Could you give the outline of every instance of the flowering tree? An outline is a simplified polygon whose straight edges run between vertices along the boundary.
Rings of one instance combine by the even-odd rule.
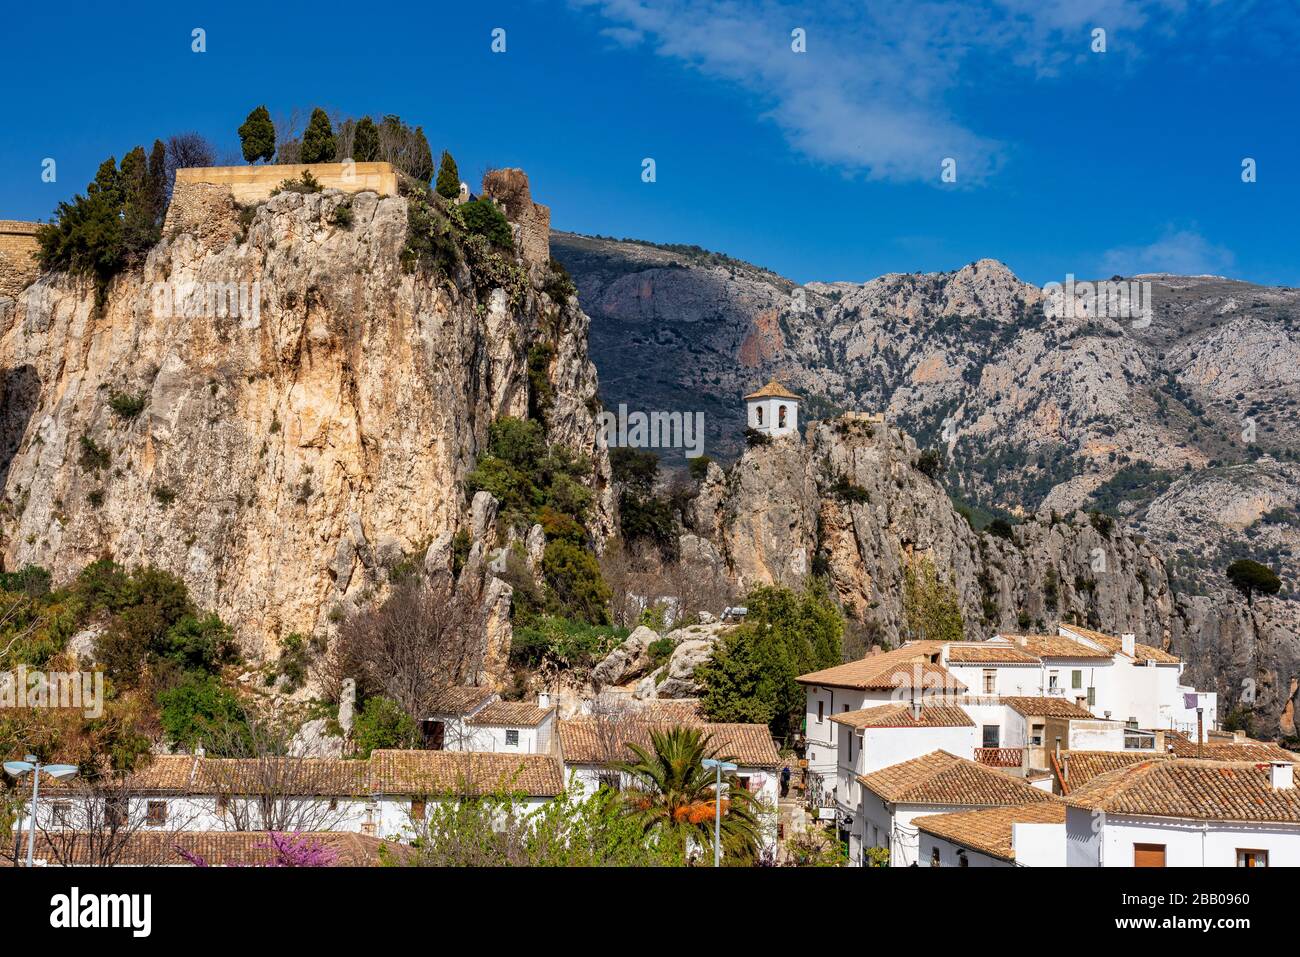
[[[251,866],[286,867],[327,867],[336,864],[338,854],[321,841],[300,833],[288,834],[270,831],[267,840],[254,846],[260,850],[269,850],[274,853],[271,860],[258,865],[244,865]],[[211,866],[204,857],[178,844],[173,848],[184,861],[196,867],[206,867]]]

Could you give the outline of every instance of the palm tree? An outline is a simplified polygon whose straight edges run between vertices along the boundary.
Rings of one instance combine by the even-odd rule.
[[[715,774],[701,766],[704,759],[732,760],[716,753],[709,736],[697,728],[679,727],[661,731],[650,731],[651,749],[629,742],[627,748],[636,755],[637,760],[620,764],[619,768],[632,782],[622,795],[628,812],[639,820],[645,834],[680,841],[684,852],[713,845],[715,817]],[[724,798],[722,802],[721,830],[724,855],[739,860],[753,860],[758,853],[760,832],[758,800],[735,780],[734,773],[723,774]]]

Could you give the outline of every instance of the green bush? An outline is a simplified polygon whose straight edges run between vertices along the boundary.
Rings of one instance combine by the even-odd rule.
[[[935,449],[927,449],[920,454],[916,464],[916,469],[932,479],[936,480],[943,474],[945,467],[944,458],[941,452]]]
[[[561,540],[548,543],[543,554],[542,565],[547,609],[553,614],[574,618],[596,625],[609,625],[608,605],[611,593],[603,578],[598,562],[591,552],[571,542]]]
[[[79,463],[83,471],[96,473],[111,466],[111,457],[109,452],[95,443],[89,436],[83,434],[79,439],[80,452]]]
[[[414,719],[403,711],[397,703],[385,697],[372,697],[367,699],[355,719],[352,734],[354,747],[358,757],[368,758],[374,749],[400,749],[416,747],[419,728]]]
[[[579,291],[567,270],[561,262],[553,258],[549,262],[549,269],[544,281],[543,290],[554,302],[561,303],[566,302]]]
[[[501,211],[491,200],[479,199],[460,205],[457,209],[466,228],[470,233],[484,238],[492,246],[502,250],[508,251],[513,249],[513,237],[510,225]]]
[[[297,179],[286,179],[271,191],[273,196],[285,192],[290,192],[304,194],[312,194],[321,192],[324,187],[312,174],[309,170],[304,170],[301,177]]]
[[[179,747],[191,750],[200,745],[217,756],[247,752],[248,735],[245,712],[237,696],[222,685],[216,676],[199,673],[188,673],[174,686],[159,693],[157,701],[159,709],[159,722],[169,741]]]
[[[558,616],[538,616],[535,620],[513,628],[510,658],[514,666],[535,669],[547,661],[568,668],[588,668],[598,662],[623,641],[629,633],[627,629],[604,625],[594,625],[584,621]]]
[[[339,204],[335,209],[331,216],[331,223],[336,226],[346,229],[351,229],[354,223],[355,216],[351,201],[347,200]]]
[[[714,460],[706,455],[701,455],[696,457],[688,459],[688,471],[691,478],[698,482],[702,481],[706,478],[708,471],[708,466]]]
[[[146,397],[143,393],[138,395],[114,392],[110,397],[109,404],[113,412],[121,419],[128,420],[135,418],[142,412],[146,404]]]

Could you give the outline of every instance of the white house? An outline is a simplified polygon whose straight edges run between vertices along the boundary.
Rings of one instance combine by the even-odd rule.
[[[585,794],[592,795],[603,783],[618,788],[628,783],[614,766],[619,762],[637,760],[628,745],[633,743],[649,752],[651,748],[651,733],[678,727],[695,727],[708,736],[709,749],[713,755],[738,765],[731,778],[757,798],[763,809],[764,844],[770,846],[776,843],[781,762],[767,725],[734,723],[709,723],[694,719],[666,719],[666,711],[650,709],[643,715],[633,712],[616,715],[586,716],[558,722],[558,754],[563,763],[567,780],[580,786]]]
[[[111,831],[110,816],[125,814],[129,829],[144,833],[282,830],[350,832],[402,840],[423,820],[430,802],[507,793],[527,809],[538,806],[564,791],[563,768],[555,757],[544,754],[376,749],[367,760],[289,758],[216,759],[198,755],[159,755],[119,785],[87,789],[83,782],[43,780],[37,830]],[[16,827],[27,827],[25,818]]]
[[[1300,792],[1296,788],[1294,762],[1222,762],[1199,759],[1170,758],[1138,762],[1100,774],[1066,794],[1066,862],[1068,866],[1107,867],[1217,867],[1300,866]]]
[[[1067,808],[1063,801],[1053,800],[1026,804],[918,817],[915,822],[919,835],[919,861],[921,866],[994,867],[1027,866],[1065,866],[1065,820]]]
[[[1073,625],[1060,625],[1058,632],[1104,649],[1111,654],[1114,662],[1114,691],[1109,690],[1105,700],[1099,700],[1094,711],[1102,717],[1104,709],[1111,712],[1110,716],[1145,729],[1172,729],[1195,734],[1199,717],[1203,732],[1218,727],[1217,693],[1201,692],[1181,682],[1185,665],[1181,659],[1159,648],[1138,642],[1135,634],[1127,633],[1117,636]]]
[[[421,727],[426,749],[433,750],[542,754],[550,752],[555,716],[554,708],[523,702],[503,702],[496,693],[484,688],[458,686],[443,689]]]
[[[745,396],[748,428],[765,435],[774,437],[797,433],[799,398],[774,379],[757,391]]]
[[[857,777],[861,793],[858,814],[848,838],[851,864],[860,865],[867,861],[869,848],[888,848],[890,866],[921,865],[918,830],[915,822],[920,816],[992,807],[1056,801],[1051,794],[1005,771],[985,766],[941,750]]]
[[[876,705],[906,703],[933,695],[955,694],[966,690],[966,685],[940,663],[944,642],[917,641],[888,652],[877,652],[862,659],[800,676],[797,680],[806,689],[806,709],[804,735],[810,787],[816,806],[833,806],[839,757],[840,734],[832,720],[834,716]]]

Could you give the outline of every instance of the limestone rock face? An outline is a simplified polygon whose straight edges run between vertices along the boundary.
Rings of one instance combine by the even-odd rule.
[[[1300,662],[1300,625],[1289,601],[1257,597],[1252,608],[1230,590],[1197,597],[1176,589],[1158,551],[1141,537],[1077,511],[1063,515],[1044,512],[1014,526],[1010,539],[977,532],[955,511],[944,488],[915,468],[919,453],[909,436],[892,427],[836,418],[810,427],[805,443],[774,443],[747,450],[727,477],[727,496],[694,513],[695,535],[708,536],[733,576],[745,586],[798,581],[797,569],[820,563],[842,605],[854,616],[874,622],[891,644],[908,637],[903,607],[905,572],[913,562],[926,558],[957,594],[968,639],[982,639],[999,630],[1051,629],[1067,618],[1115,633],[1135,632],[1139,641],[1170,650],[1188,662],[1185,679],[1203,689],[1219,691],[1221,714],[1250,700],[1260,720],[1275,731],[1283,713],[1293,713]],[[656,690],[660,697],[687,694],[674,680],[678,654],[685,662],[703,651],[684,641]]]
[[[331,609],[350,606],[385,582],[389,566],[412,553],[450,566],[450,535],[469,526],[480,540],[479,561],[460,576],[484,597],[490,660],[503,661],[509,645],[509,588],[483,569],[482,542],[492,524],[486,503],[464,501],[463,479],[476,462],[494,418],[528,415],[528,351],[545,334],[555,354],[547,373],[560,400],[548,421],[548,439],[591,461],[592,523],[602,539],[615,528],[608,460],[595,435],[596,378],[586,351],[587,324],[575,301],[554,304],[534,286],[513,307],[502,289],[479,296],[468,268],[455,281],[400,266],[408,225],[404,198],[329,190],[314,194],[281,193],[258,207],[243,239],[224,233],[231,210],[216,198],[207,212],[178,210],[169,232],[140,269],[115,278],[100,308],[89,284],[64,275],[46,275],[14,302],[0,301],[0,381],[5,400],[0,439],[0,548],[5,568],[40,563],[63,581],[106,552],[125,564],[151,563],[182,575],[198,603],[222,614],[254,657],[272,653],[280,636],[330,632]],[[162,287],[221,294],[222,309],[159,293]],[[352,204],[352,227],[335,225],[333,212],[345,200]],[[125,399],[144,399],[143,410],[133,415]]]
[[[658,633],[646,626],[639,626],[631,632],[626,640],[612,651],[593,668],[591,678],[592,685],[598,689],[606,686],[618,684],[642,674],[650,664],[649,645],[660,638]]]

